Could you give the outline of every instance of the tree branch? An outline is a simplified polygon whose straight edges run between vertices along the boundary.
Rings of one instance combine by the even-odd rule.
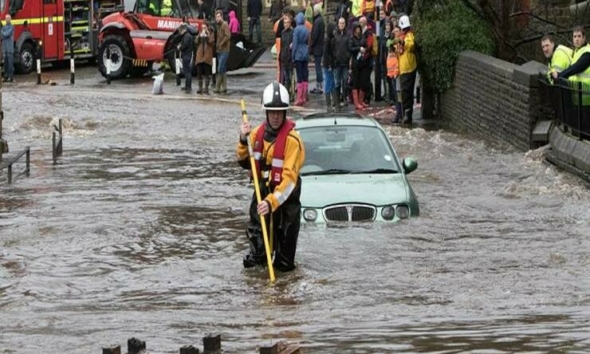
[[[541,17],[531,12],[516,12],[509,15],[510,18],[521,16],[529,16],[536,19],[540,21],[554,26],[559,28],[563,28],[565,29],[567,27],[558,24],[554,22]]]

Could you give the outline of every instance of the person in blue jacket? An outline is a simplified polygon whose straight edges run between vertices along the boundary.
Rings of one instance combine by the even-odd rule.
[[[13,82],[14,68],[14,28],[11,22],[11,15],[7,14],[5,18],[5,23],[1,30],[2,36],[2,51],[4,62],[4,75],[3,82]]]
[[[306,102],[307,98],[308,79],[309,71],[308,73],[309,51],[308,47],[309,39],[309,31],[305,25],[305,18],[303,13],[298,13],[296,16],[296,23],[297,25],[293,32],[292,47],[292,58],[295,64],[297,80],[296,91],[297,89],[297,96],[294,104],[300,106]]]

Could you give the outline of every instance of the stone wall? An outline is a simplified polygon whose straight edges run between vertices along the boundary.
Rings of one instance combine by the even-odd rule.
[[[455,75],[452,88],[441,96],[441,117],[452,128],[476,135],[495,142],[506,142],[521,150],[526,151],[535,146],[532,137],[532,132],[536,123],[541,120],[550,120],[554,118],[546,115],[547,111],[542,109],[538,79],[539,72],[546,67],[538,62],[529,62],[520,66],[472,51],[465,51],[460,54],[455,70]]]

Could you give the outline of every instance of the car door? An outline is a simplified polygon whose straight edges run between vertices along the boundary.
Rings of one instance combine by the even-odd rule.
[[[58,1],[64,1],[62,0],[41,0],[43,1],[41,18],[39,20],[42,27],[43,41],[44,59],[57,59],[59,54],[60,40],[63,29],[63,16],[60,14]]]

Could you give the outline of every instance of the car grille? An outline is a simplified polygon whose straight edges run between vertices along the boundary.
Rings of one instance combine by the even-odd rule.
[[[335,206],[332,206],[325,209],[324,213],[326,221],[372,221],[375,217],[376,208],[371,206],[359,205],[339,205]]]

